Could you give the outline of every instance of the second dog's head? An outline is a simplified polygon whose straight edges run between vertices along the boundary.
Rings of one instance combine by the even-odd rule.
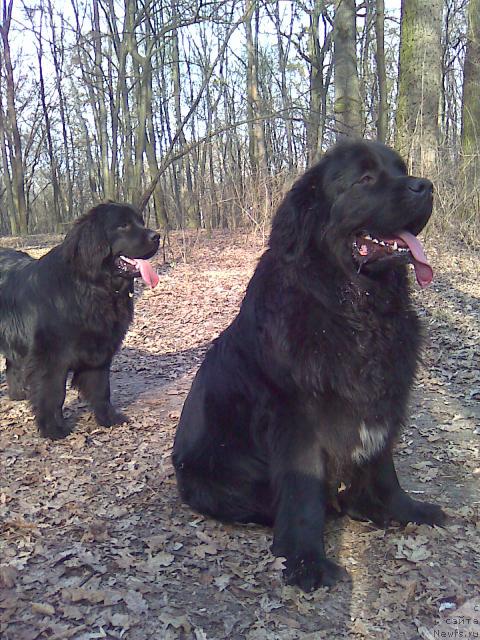
[[[108,202],[97,205],[76,221],[73,227],[67,234],[62,245],[64,256],[83,277],[94,280],[107,271],[113,276],[132,278],[139,274],[135,266],[135,259],[148,259],[157,252],[159,244],[159,236],[156,231],[146,228],[142,217],[132,206],[120,203]]]

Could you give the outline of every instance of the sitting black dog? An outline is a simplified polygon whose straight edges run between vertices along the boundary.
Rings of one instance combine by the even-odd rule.
[[[184,406],[176,436],[173,457],[180,494],[195,510],[225,521],[256,522],[274,527],[274,554],[286,557],[285,580],[308,591],[332,583],[345,572],[325,557],[323,536],[326,507],[337,502],[348,515],[383,525],[390,521],[441,524],[445,517],[440,507],[411,499],[399,485],[392,457],[392,446],[406,416],[407,400],[416,370],[420,343],[419,321],[410,301],[406,264],[413,264],[419,284],[425,287],[434,275],[416,236],[424,227],[432,212],[432,184],[427,180],[408,176],[404,162],[394,151],[378,143],[360,141],[337,145],[295,183],[275,214],[267,252],[263,255],[250,282],[239,315],[212,345],[198,372]]]
[[[62,415],[67,375],[73,370],[72,383],[90,404],[99,425],[108,426],[125,422],[125,416],[115,410],[110,401],[110,366],[112,358],[120,346],[133,316],[133,278],[141,274],[151,287],[159,280],[146,260],[156,253],[159,243],[159,234],[145,227],[142,218],[131,206],[109,202],[95,207],[77,221],[61,243],[37,261],[23,252],[0,248],[0,350],[6,357],[8,391],[11,399],[30,399],[40,433],[45,437],[56,439],[65,437],[70,431]]]

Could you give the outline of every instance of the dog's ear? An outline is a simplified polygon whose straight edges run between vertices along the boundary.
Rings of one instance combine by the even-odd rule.
[[[327,198],[324,193],[322,185],[322,161],[309,170],[297,180],[280,205],[273,219],[271,232],[268,245],[274,250],[279,253],[287,260],[294,260],[300,257],[307,249],[319,226],[326,224],[329,209]]]
[[[106,234],[102,218],[106,213],[110,205],[109,203],[103,203],[94,207],[76,221],[71,229],[67,234],[62,244],[64,258],[71,263],[77,271],[89,279],[95,279],[100,273],[104,260],[110,255],[110,246]]]

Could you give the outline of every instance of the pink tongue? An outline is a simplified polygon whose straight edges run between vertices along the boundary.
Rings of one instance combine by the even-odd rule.
[[[140,273],[143,280],[147,285],[153,288],[157,285],[159,281],[159,277],[150,264],[147,260],[139,259],[135,259],[135,264]]]
[[[433,281],[433,270],[429,263],[422,246],[419,240],[414,235],[407,231],[401,231],[396,235],[407,244],[412,256],[412,260],[415,271],[417,281],[421,287],[426,287]]]

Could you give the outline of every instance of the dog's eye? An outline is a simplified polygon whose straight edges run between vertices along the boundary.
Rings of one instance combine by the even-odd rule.
[[[131,229],[131,224],[129,223],[123,223],[119,225],[118,224],[118,229],[123,231],[127,231]]]
[[[375,182],[375,178],[372,176],[368,174],[364,174],[357,182],[357,184],[371,184]]]

